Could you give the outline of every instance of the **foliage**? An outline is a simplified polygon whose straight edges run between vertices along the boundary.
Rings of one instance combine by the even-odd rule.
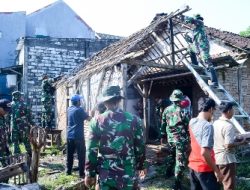
[[[26,151],[25,147],[23,143],[20,143],[19,145],[21,153],[26,153]],[[12,153],[13,155],[14,153],[14,144],[10,144],[10,150]]]
[[[250,38],[250,25],[245,31],[241,31],[240,34],[241,36]]]
[[[250,162],[246,163],[241,163],[237,164],[237,176],[243,177],[250,178]]]
[[[250,189],[250,181],[249,180],[247,181],[240,180],[237,184],[236,190],[245,190]]]
[[[40,169],[39,167],[39,177],[43,177],[47,175],[47,174],[50,170],[51,169],[44,168]]]
[[[56,147],[58,146],[53,146],[46,148],[44,152],[41,153],[42,156],[49,155],[55,155],[55,156],[60,154],[62,152]]]

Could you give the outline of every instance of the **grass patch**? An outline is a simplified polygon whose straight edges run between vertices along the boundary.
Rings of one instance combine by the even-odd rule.
[[[39,178],[42,177],[46,176],[49,171],[52,171],[50,169],[44,168],[39,168],[39,170],[38,174]]]
[[[65,165],[60,163],[53,163],[43,162],[41,168],[47,169],[51,171],[58,170],[60,171],[64,171],[65,169]]]
[[[62,173],[59,174],[51,176],[41,177],[38,182],[42,187],[42,189],[47,190],[53,190],[60,186],[63,186],[65,188],[71,187],[72,185],[77,183],[79,180],[78,176],[74,175],[71,175],[69,176]]]

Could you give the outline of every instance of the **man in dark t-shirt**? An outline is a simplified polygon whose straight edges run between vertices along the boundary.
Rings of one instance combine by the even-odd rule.
[[[79,164],[79,174],[81,178],[84,178],[84,173],[85,153],[85,149],[84,128],[84,121],[86,120],[90,120],[91,118],[84,110],[81,106],[80,108],[81,103],[80,101],[83,97],[77,94],[76,94],[71,97],[71,101],[72,105],[68,108],[67,113],[68,120],[67,129],[67,161],[66,168],[67,166],[66,173],[67,175],[71,175],[73,164],[74,152],[77,151]]]

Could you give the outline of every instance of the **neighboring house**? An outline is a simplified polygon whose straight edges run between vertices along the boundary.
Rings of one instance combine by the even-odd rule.
[[[34,12],[28,15],[26,19],[26,37],[44,37],[48,36],[52,38],[82,38],[95,39],[96,32],[83,20],[62,0],[58,0],[58,1]]]
[[[41,104],[40,100],[41,92],[41,75],[47,74],[51,77],[62,75],[66,75],[69,71],[73,69],[97,52],[114,42],[118,41],[121,37],[98,33],[98,34],[83,20],[63,1],[59,0],[28,15],[24,12],[8,13],[0,13],[0,72],[0,98],[7,97],[11,100],[11,92],[18,89],[24,92],[25,96],[32,108],[36,123],[39,125],[41,114]]]
[[[9,85],[10,81],[6,79],[11,79],[10,74],[16,74],[13,72],[9,70],[11,69],[16,69],[12,67],[15,65],[15,61],[17,56],[16,49],[18,43],[18,39],[25,36],[25,22],[26,16],[25,12],[0,12],[0,85],[0,97],[10,98],[10,93],[12,88],[13,87]],[[6,69],[2,71],[2,68],[9,68],[8,70]],[[8,77],[6,76],[9,75]]]
[[[18,86],[17,81],[20,81],[20,73],[23,73],[19,66],[17,69],[14,65],[20,65],[19,60],[16,59],[20,52],[22,52],[20,48],[20,41],[23,41],[23,38],[29,37],[34,38],[45,38],[43,37],[52,38],[79,38],[92,40],[99,39],[104,39],[95,33],[96,32],[83,20],[63,1],[59,0],[51,4],[28,15],[24,12],[4,12],[0,13],[0,72],[3,67],[4,71],[0,73],[0,98],[6,97],[10,99],[12,91],[18,89],[17,86]],[[109,36],[104,35],[100,34],[101,36],[105,36],[105,38],[110,39]],[[10,75],[7,77],[5,76]]]
[[[28,37],[24,39],[22,48],[20,49],[19,58],[19,64],[23,66],[22,91],[24,92],[29,103],[32,108],[32,112],[36,122],[39,126],[41,115],[41,93],[42,75],[45,74],[52,78],[59,76],[59,75],[63,76],[67,75],[69,71],[74,69],[96,53],[111,44],[117,41],[117,39],[96,39],[74,38],[28,38]]]
[[[153,115],[155,98],[168,98],[175,88],[181,89],[192,101],[193,112],[194,116],[198,113],[198,100],[205,95],[192,74],[184,65],[184,62],[191,63],[190,57],[186,54],[188,45],[184,39],[184,33],[191,30],[190,26],[182,22],[177,15],[161,15],[155,19],[148,27],[137,32],[132,35],[113,44],[98,53],[87,61],[67,77],[63,78],[57,85],[56,99],[57,127],[63,130],[63,135],[65,135],[66,123],[66,112],[68,104],[68,97],[74,93],[78,92],[85,96],[86,107],[87,111],[93,109],[102,90],[108,85],[120,85],[122,88],[122,92],[125,97],[123,104],[123,109],[136,113],[133,106],[141,99],[143,98],[145,135],[147,136],[149,128],[155,125]],[[250,87],[248,83],[250,72],[250,39],[241,37],[239,35],[207,27],[207,32],[210,38],[212,61],[221,68],[218,71],[219,81],[241,104],[248,113],[250,113]]]

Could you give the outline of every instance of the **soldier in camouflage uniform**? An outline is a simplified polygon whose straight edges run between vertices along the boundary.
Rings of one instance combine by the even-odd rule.
[[[188,23],[192,24],[195,26],[193,30],[193,36],[192,38],[186,35],[186,39],[188,43],[191,43],[190,49],[190,53],[193,65],[194,64],[198,64],[196,57],[196,54],[200,55],[202,61],[205,65],[210,73],[211,77],[212,85],[215,87],[219,86],[218,85],[218,81],[216,73],[212,61],[211,63],[211,58],[209,53],[210,49],[209,41],[207,36],[206,33],[203,20],[205,19],[198,14],[193,17],[185,17],[185,22]]]
[[[184,170],[187,164],[189,144],[188,126],[189,120],[188,116],[184,112],[183,108],[180,107],[180,103],[184,98],[183,94],[180,90],[176,89],[171,93],[170,100],[174,103],[167,107],[164,111],[162,117],[162,128],[161,132],[162,136],[167,135],[167,140],[169,147],[169,154],[166,160],[167,167],[166,168],[166,177],[170,177],[174,169],[175,177],[175,182],[174,189],[178,190],[182,188],[180,182],[183,176]]]
[[[31,112],[27,105],[25,104],[21,98],[22,94],[21,92],[17,91],[16,91],[12,93],[13,99],[11,106],[12,110],[11,117],[12,142],[14,143],[14,153],[21,153],[19,145],[20,143],[24,143],[25,148],[30,157],[32,153],[30,142],[29,139],[30,130],[30,126],[34,124],[33,123],[31,117]]]
[[[11,103],[9,100],[5,99],[1,99],[0,102],[0,161],[3,167],[7,166],[8,163],[7,162],[3,157],[8,156],[10,155],[9,144],[9,132],[10,132],[8,127],[6,123],[6,117],[9,112],[10,112],[11,108]]]
[[[97,172],[99,173],[99,180],[98,180],[101,190],[129,190],[138,189],[137,181],[136,170],[140,170],[139,174],[144,175],[146,171],[145,166],[145,145],[143,141],[143,130],[141,120],[130,113],[122,111],[119,107],[119,103],[123,97],[120,94],[120,86],[109,86],[104,92],[99,101],[104,102],[107,109],[105,112],[98,116],[96,120],[92,120],[90,126],[89,137],[86,148],[86,162],[85,166],[86,172],[85,183],[88,187],[95,184],[95,180]]]
[[[54,79],[48,78],[48,76],[46,75],[44,75],[42,81],[42,95],[41,99],[42,105],[42,127],[49,129],[53,128],[52,127],[53,113],[53,108],[52,110],[53,105],[53,101],[54,89],[53,85]]]

